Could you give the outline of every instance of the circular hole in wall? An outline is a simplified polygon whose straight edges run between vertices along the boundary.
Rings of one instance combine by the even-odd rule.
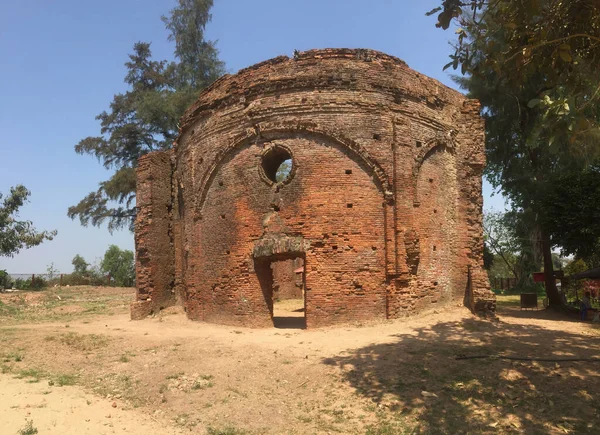
[[[282,183],[287,181],[292,177],[293,163],[292,156],[288,150],[282,147],[276,146],[267,151],[262,158],[262,168],[267,178],[274,183]]]

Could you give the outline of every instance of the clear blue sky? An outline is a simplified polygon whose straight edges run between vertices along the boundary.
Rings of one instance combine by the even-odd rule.
[[[20,253],[14,258],[0,258],[0,269],[7,269],[11,273],[43,273],[52,261],[62,273],[72,271],[71,258],[79,253],[91,263],[100,258],[110,243],[133,250],[133,235],[126,230],[110,235],[106,228],[85,228],[65,215],[68,209],[110,175],[93,157],[76,155],[72,147],[82,138],[99,134],[99,125],[94,116],[107,108],[114,94],[125,90],[124,78],[127,55],[136,41],[150,41],[155,59],[171,59],[173,49],[160,18],[174,6],[175,0],[107,0],[100,2],[73,0],[21,0],[0,2],[0,192],[6,194],[10,186],[21,183],[32,191],[31,202],[21,210],[21,218],[33,221],[38,229],[57,229],[59,234],[53,241]],[[229,73],[277,55],[292,55],[294,50],[330,47],[371,48],[402,58],[411,67],[452,87],[456,87],[442,68],[451,49],[447,41],[455,36],[434,27],[435,19],[423,14],[438,4],[440,0],[214,0],[213,19],[207,29],[207,37],[215,41]],[[489,185],[484,187],[485,207],[503,208],[501,196],[490,197]]]

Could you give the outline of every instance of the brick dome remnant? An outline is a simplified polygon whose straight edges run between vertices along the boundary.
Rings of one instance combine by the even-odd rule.
[[[299,259],[303,265],[306,326],[310,327],[361,320],[395,318],[443,305],[465,302],[474,311],[493,311],[496,305],[483,267],[482,206],[481,186],[484,163],[484,129],[477,102],[409,68],[402,60],[371,50],[327,49],[297,53],[293,58],[281,56],[223,77],[206,89],[182,117],[180,134],[172,150],[151,153],[141,158],[138,165],[136,239],[137,300],[132,305],[132,318],[138,318],[180,302],[191,319],[217,323],[262,327],[273,326],[273,263]],[[283,160],[292,166],[282,179],[277,178],[276,169]]]

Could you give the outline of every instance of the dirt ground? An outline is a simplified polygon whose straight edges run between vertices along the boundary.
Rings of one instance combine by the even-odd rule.
[[[239,434],[303,434],[502,433],[579,434],[600,432],[600,361],[547,362],[493,358],[457,359],[462,356],[493,355],[555,359],[600,357],[600,330],[594,325],[550,311],[520,311],[516,297],[499,297],[498,321],[481,320],[460,307],[444,308],[413,318],[313,330],[296,329],[297,322],[281,324],[286,327],[258,330],[189,322],[181,311],[172,307],[154,318],[133,322],[127,316],[134,289],[75,287],[28,293],[0,294],[0,420],[3,434],[55,434]],[[286,301],[276,307],[276,316],[302,318],[301,302]]]

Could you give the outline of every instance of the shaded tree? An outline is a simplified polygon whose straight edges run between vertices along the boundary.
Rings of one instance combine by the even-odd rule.
[[[286,180],[289,176],[291,172],[292,168],[292,161],[293,160],[289,159],[283,161],[278,168],[276,172],[275,178],[277,182],[281,182]]]
[[[570,297],[574,297],[577,301],[582,296],[585,288],[585,280],[582,279],[578,280],[566,280],[566,288],[564,289]],[[588,265],[586,263],[583,259],[577,258],[579,259],[574,259],[566,265],[564,270],[567,277],[579,273],[584,272],[589,269]]]
[[[78,254],[76,254],[72,260],[72,264],[74,268],[74,273],[78,275],[84,276],[88,274],[88,271],[89,263],[87,263],[83,257]]]
[[[527,213],[514,211],[505,212],[493,211],[488,211],[484,213],[483,225],[485,244],[494,256],[493,266],[488,273],[493,277],[507,277],[511,275],[516,279],[518,287],[524,287],[531,284],[531,273],[539,269],[540,264],[539,246],[531,240],[537,237],[530,233],[530,226],[527,220],[531,218]]]
[[[135,272],[134,255],[132,251],[128,250],[121,250],[117,245],[110,245],[105,254],[101,262],[100,267],[105,274],[110,274],[111,279],[117,287],[118,286],[129,287],[134,285],[135,281]]]
[[[600,253],[599,247],[600,235],[600,167],[593,167],[585,171],[562,174],[552,179],[552,183],[546,189],[541,196],[542,207],[552,212],[543,215],[543,224],[550,235],[553,244],[559,246],[563,254],[574,255],[579,258],[589,258]]]
[[[446,0],[429,14],[438,13],[438,27],[448,28],[453,19],[458,26],[454,53],[445,68],[461,69],[463,76],[455,78],[471,97],[480,100],[486,124],[486,152],[488,159],[486,175],[491,184],[509,198],[516,212],[530,214],[532,234],[537,234],[543,256],[546,290],[551,305],[561,305],[561,300],[555,285],[552,260],[553,240],[543,221],[554,210],[546,208],[540,198],[552,183],[551,179],[561,174],[580,171],[591,164],[600,152],[598,123],[600,93],[595,75],[600,65],[599,37],[600,11],[598,3],[590,0],[554,1],[525,0],[521,1]]]
[[[129,86],[128,92],[115,95],[110,105],[110,111],[105,111],[96,117],[101,123],[100,136],[88,137],[80,141],[75,147],[76,153],[93,155],[108,169],[115,171],[108,180],[100,183],[99,188],[68,209],[68,216],[73,219],[78,218],[82,225],[100,226],[107,221],[109,232],[126,226],[132,231],[135,215],[135,170],[139,157],[149,152],[170,148],[179,131],[178,121],[186,109],[197,97],[200,91],[224,73],[224,64],[218,60],[218,53],[214,42],[205,40],[203,30],[212,17],[209,12],[213,4],[213,0],[180,0],[168,16],[162,18],[169,33],[169,39],[175,43],[174,62],[152,60],[150,43],[137,42],[125,65],[127,70],[125,81]]]
[[[38,245],[47,240],[53,240],[58,231],[44,231],[38,232],[34,227],[32,221],[26,221],[18,220],[18,214],[19,210],[27,201],[30,195],[30,191],[20,184],[15,187],[12,187],[7,197],[2,201],[3,196],[0,192],[0,235],[0,256],[7,256],[11,257],[17,254],[20,250],[30,248]]]

